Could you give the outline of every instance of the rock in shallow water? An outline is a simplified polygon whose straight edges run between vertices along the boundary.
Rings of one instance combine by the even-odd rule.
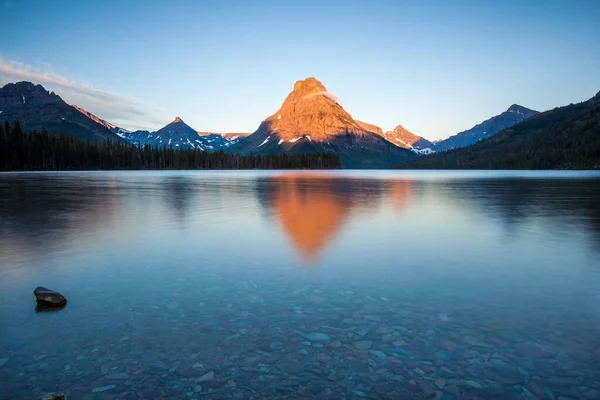
[[[365,341],[354,342],[354,348],[360,350],[367,350],[371,348],[373,343],[372,341],[365,340]]]
[[[370,353],[374,355],[378,358],[384,360],[388,359],[387,358],[386,354],[382,351],[378,350],[369,350],[369,354]]]
[[[111,390],[115,388],[117,386],[113,385],[108,385],[106,386],[93,388],[92,391],[92,393],[98,393]]]
[[[198,382],[204,382],[213,381],[214,379],[214,371],[211,371],[201,376],[197,381]]]
[[[318,332],[314,332],[304,335],[303,335],[308,341],[315,342],[323,344],[328,344],[331,340],[330,336],[324,333]]]
[[[44,397],[40,400],[66,400],[66,396],[64,394],[60,393],[61,394],[53,394],[46,397]]]
[[[45,307],[64,307],[67,303],[67,299],[61,294],[55,291],[40,286],[34,290],[34,294],[36,297],[37,305]]]

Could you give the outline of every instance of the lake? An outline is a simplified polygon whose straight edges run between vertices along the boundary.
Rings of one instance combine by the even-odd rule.
[[[34,399],[51,392],[65,392],[70,399],[276,399],[291,398],[354,399],[514,399],[521,398],[600,399],[600,173],[596,172],[278,171],[133,171],[0,174],[0,399]],[[62,292],[70,301],[58,312],[36,312],[33,288],[41,285]]]

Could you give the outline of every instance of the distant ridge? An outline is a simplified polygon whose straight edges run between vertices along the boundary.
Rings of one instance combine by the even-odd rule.
[[[600,169],[600,94],[582,103],[569,105],[534,115],[521,123],[505,129],[491,137],[470,146],[412,160],[400,165],[401,168],[450,169]],[[522,111],[516,108],[515,113]]]
[[[176,117],[172,122],[155,132],[143,131],[128,132],[122,135],[125,139],[136,145],[147,145],[161,147],[165,147],[180,148],[184,149],[188,148],[209,151],[215,151],[227,148],[243,139],[240,133],[227,137],[215,133],[199,132],[194,129],[185,123],[180,117]]]
[[[506,111],[487,120],[479,124],[468,130],[459,133],[446,139],[436,142],[435,145],[436,151],[442,151],[469,146],[489,137],[504,129],[512,126],[525,120],[538,113],[538,112],[516,104],[512,104]]]

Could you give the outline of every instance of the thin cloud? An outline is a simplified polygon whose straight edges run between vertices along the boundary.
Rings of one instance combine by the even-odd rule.
[[[319,92],[312,93],[304,97],[303,100],[310,98],[315,96],[322,95],[337,103],[339,103],[339,99],[337,96],[330,92],[326,91],[317,91]]]
[[[161,108],[144,102],[139,99],[119,93],[98,89],[88,84],[64,77],[52,72],[48,64],[44,65],[45,69],[38,68],[16,61],[6,59],[0,56],[0,84],[3,85],[10,82],[21,81],[30,81],[37,84],[41,84],[48,90],[54,91],[68,103],[77,105],[81,107],[103,119],[125,128],[132,129],[147,129],[154,130],[166,124],[170,120],[161,115],[165,113]]]

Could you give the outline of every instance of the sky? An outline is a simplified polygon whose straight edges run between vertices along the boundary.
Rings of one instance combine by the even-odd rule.
[[[0,84],[25,80],[38,83],[91,112],[126,129],[158,129],[178,116],[196,130],[216,132],[254,132],[262,120],[276,112],[296,81],[311,76],[320,80],[354,118],[391,130],[398,124],[430,140],[451,136],[507,109],[513,102],[540,111],[588,99],[600,91],[600,0],[516,0],[314,1],[268,1],[230,0],[164,1],[112,0],[94,1],[0,0]]]

